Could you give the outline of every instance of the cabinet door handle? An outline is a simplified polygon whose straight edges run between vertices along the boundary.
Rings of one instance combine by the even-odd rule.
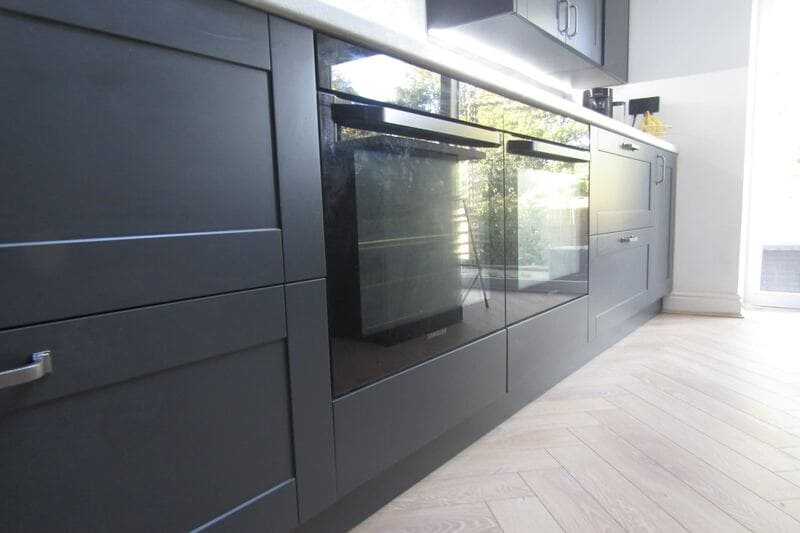
[[[625,243],[633,243],[638,242],[639,238],[640,237],[631,235],[624,237],[620,238],[620,242]]]
[[[32,361],[31,364],[7,371],[0,372],[0,390],[30,382],[37,380],[52,372],[52,355],[50,350],[33,353],[31,357]]]
[[[621,148],[624,150],[633,151],[637,151],[641,149],[640,145],[639,145],[635,143],[625,142],[621,144]]]
[[[557,26],[559,34],[564,34],[568,31],[569,25],[569,7],[568,0],[558,0],[556,5],[557,11]],[[564,11],[565,26],[562,28],[561,24],[562,18],[562,6],[568,6]]]
[[[665,179],[666,171],[666,166],[665,157],[660,154],[656,154],[657,161],[660,161],[660,177],[656,177],[655,183],[658,184],[662,183]]]
[[[574,26],[572,31],[567,33],[567,37],[572,38],[577,34],[578,30],[578,14],[579,16],[578,6],[575,4],[569,4],[569,11],[574,13]],[[567,30],[569,27],[569,14],[567,17]]]

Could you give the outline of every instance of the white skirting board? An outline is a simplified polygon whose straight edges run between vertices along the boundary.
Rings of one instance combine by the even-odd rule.
[[[742,317],[742,305],[741,298],[738,294],[732,293],[681,292],[674,292],[664,298],[663,311],[668,313],[705,315],[735,317]]]

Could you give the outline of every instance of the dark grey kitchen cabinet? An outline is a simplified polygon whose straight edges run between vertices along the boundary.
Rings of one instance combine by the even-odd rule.
[[[594,235],[652,226],[652,169],[654,158],[654,150],[648,145],[611,132],[594,127],[592,131],[592,141],[593,147],[591,167],[590,233]]]
[[[437,30],[457,29],[453,42],[458,43],[458,35],[463,33],[493,49],[499,49],[517,57],[523,57],[542,71],[566,82],[577,88],[611,85],[627,82],[629,0],[498,0],[490,3],[480,0],[457,1],[451,0],[427,0],[428,29]]]
[[[560,40],[564,39],[567,25],[568,5],[567,0],[516,0],[516,10],[519,15],[525,18],[549,34]]]
[[[627,82],[628,78],[629,50],[629,30],[630,0],[604,0],[603,21],[603,59],[602,63],[604,71],[621,82]]]
[[[512,326],[508,328],[508,392],[534,388],[542,392],[577,368],[576,364],[567,356],[584,348],[588,341],[588,297],[582,297]]]
[[[460,250],[467,274],[458,283],[488,283],[478,299],[460,303],[490,310],[496,324],[418,364],[413,360],[360,388],[332,399],[328,320],[334,320],[335,301],[329,311],[324,246],[313,31],[234,2],[203,0],[49,2],[0,0],[0,28],[7,44],[0,51],[0,63],[10,81],[0,85],[0,105],[5,120],[0,137],[7,163],[0,170],[5,188],[0,204],[0,293],[11,303],[0,309],[0,372],[30,364],[32,354],[50,350],[54,371],[39,380],[0,391],[0,530],[127,530],[286,531],[342,512],[341,501],[383,483],[384,489],[356,504],[364,512],[389,497],[392,475],[406,481],[433,469],[430,451],[446,441],[451,455],[600,351],[586,339],[644,314],[640,296],[652,255],[632,238],[654,243],[657,230],[623,221],[625,247],[607,233],[591,237],[593,267],[586,264],[585,224],[578,244],[547,248],[561,268],[580,249],[577,271],[591,274],[589,293],[506,327],[502,269],[492,261],[472,264],[479,251]],[[585,149],[589,126],[574,127],[571,140],[550,135],[571,120],[516,102],[546,129],[517,132]],[[645,156],[605,142],[594,150],[639,165]],[[486,154],[484,167],[502,160],[504,148],[478,145],[463,152]],[[503,255],[504,238],[479,249],[491,259]],[[504,209],[492,208],[496,216],[475,235],[502,226]],[[446,113],[442,125],[480,120]],[[443,342],[441,327],[423,338],[426,344]],[[661,199],[654,183],[653,210],[657,217]],[[481,124],[493,136],[503,123]],[[396,473],[426,456],[412,473]],[[561,52],[578,58],[559,42]]]
[[[589,340],[594,339],[599,334],[606,332],[637,313],[649,303],[649,291],[648,268],[650,256],[652,233],[650,228],[646,228],[594,236],[590,236],[589,287]]]
[[[503,396],[506,391],[506,331],[502,330],[493,334],[337,399],[334,403],[336,466],[340,497],[419,449],[480,410]]]
[[[0,84],[0,109],[4,118],[0,143],[4,148],[3,193],[0,197],[0,290],[5,300],[0,312],[0,329],[274,284],[284,280],[272,145],[269,74],[264,70],[217,59],[206,46],[191,54],[192,39],[181,41],[182,51],[166,47],[159,38],[150,43],[0,10],[0,32],[4,37],[0,63],[6,83]],[[177,2],[203,22],[203,31],[231,32],[229,17],[257,18],[259,25],[232,25],[246,53],[236,61],[246,61],[254,38],[259,40],[262,55],[269,57],[267,15],[234,3],[194,2]],[[142,3],[136,11],[159,26],[162,2]],[[35,2],[21,6],[40,15],[59,15],[60,3]],[[236,55],[226,43],[226,56]]]
[[[186,530],[198,527],[253,499],[256,506],[270,506],[276,497],[285,504],[275,509],[274,520],[292,527],[297,521],[296,509],[285,505],[286,491],[295,499],[283,287],[273,287],[109,313],[0,332],[0,368],[5,370],[26,364],[30,353],[51,350],[54,371],[40,380],[0,391],[0,455],[4,469],[0,482],[0,531],[96,531]]]
[[[565,34],[565,40],[566,44],[599,64],[603,62],[603,0],[570,0],[567,11],[567,28]]]
[[[672,288],[672,261],[674,226],[674,208],[676,165],[677,159],[674,154],[660,150],[656,152],[654,164],[653,197],[654,208],[653,239],[651,250],[650,271],[649,275],[650,279],[651,299],[658,299],[668,294]]]
[[[41,2],[0,1],[1,67],[7,75],[0,87],[3,194],[0,198],[0,291],[0,373],[32,364],[32,353],[51,352],[52,374],[0,390],[0,531],[248,530],[287,531],[334,501],[335,480],[324,286],[318,144],[312,31],[234,2],[208,0]],[[11,386],[7,373],[0,382]]]
[[[573,49],[598,63],[602,63],[603,0],[516,0],[516,12],[542,30],[546,32]]]

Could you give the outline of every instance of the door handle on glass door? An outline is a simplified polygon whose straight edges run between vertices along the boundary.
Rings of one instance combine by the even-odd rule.
[[[0,372],[0,390],[30,382],[37,380],[52,372],[52,355],[50,350],[47,350],[33,353],[31,357],[32,362],[30,364],[11,370]]]

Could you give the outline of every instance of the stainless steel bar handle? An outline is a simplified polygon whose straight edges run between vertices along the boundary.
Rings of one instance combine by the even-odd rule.
[[[52,372],[52,355],[50,350],[33,353],[31,357],[33,363],[11,370],[0,372],[0,390],[30,382],[37,380]]]
[[[625,150],[633,151],[637,151],[641,149],[640,145],[633,143],[626,142],[621,144],[621,148]]]
[[[628,236],[620,238],[620,242],[625,243],[633,243],[638,242],[639,238],[640,237],[636,236],[630,235],[632,236]]]
[[[507,141],[506,146],[507,152],[518,155],[534,157],[538,157],[573,163],[580,163],[589,162],[591,158],[590,152],[569,147],[546,142],[533,140],[512,139]]]
[[[657,161],[660,161],[660,177],[656,177],[655,183],[658,184],[662,183],[665,179],[666,171],[666,164],[665,157],[660,154],[656,154]]]
[[[559,34],[566,34],[568,30],[569,26],[569,5],[568,0],[558,0],[556,5],[557,15],[557,26]],[[561,12],[562,5],[568,7],[565,11],[564,18],[566,23],[562,29],[561,22],[562,19]]]
[[[574,37],[578,32],[578,17],[579,13],[577,4],[572,3],[569,7],[569,11],[572,12],[574,11],[574,24],[573,31],[566,34],[570,38]],[[567,28],[569,28],[569,16],[567,16]]]

